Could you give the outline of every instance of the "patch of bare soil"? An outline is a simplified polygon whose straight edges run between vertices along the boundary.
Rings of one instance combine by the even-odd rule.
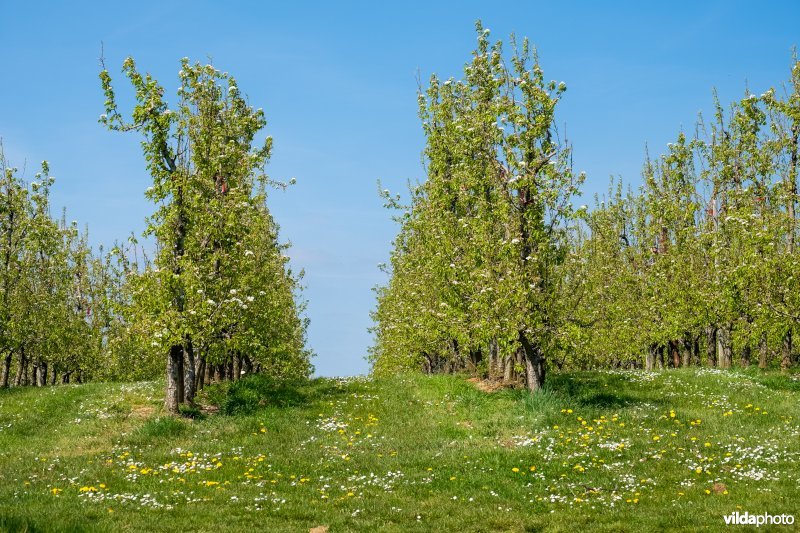
[[[510,384],[507,384],[501,381],[477,378],[469,378],[467,381],[473,384],[475,387],[484,392],[491,393],[501,390],[510,386]]]
[[[156,410],[154,406],[147,405],[143,406],[134,407],[131,411],[130,416],[137,418],[148,418],[153,415]]]

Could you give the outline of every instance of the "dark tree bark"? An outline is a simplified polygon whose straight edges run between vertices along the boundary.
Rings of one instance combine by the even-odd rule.
[[[184,396],[183,400],[188,404],[193,405],[196,391],[196,383],[195,374],[196,376],[195,358],[193,346],[191,339],[187,336],[184,344],[185,346],[183,363],[185,372],[184,377]]]
[[[535,392],[543,389],[546,375],[546,361],[544,356],[540,347],[531,343],[523,332],[520,332],[520,342],[522,346],[522,353],[524,356],[524,363],[526,374],[526,384],[529,391]]]
[[[645,357],[645,371],[653,371],[656,365],[658,346],[654,344],[651,344]]]
[[[204,358],[205,362],[205,384],[210,384],[214,378],[214,365],[209,362]]]
[[[181,368],[183,359],[183,348],[180,344],[171,346],[168,360],[167,371],[167,382],[165,407],[169,413],[177,413],[181,400],[181,394],[180,385],[182,370]]]
[[[14,386],[21,386],[23,383],[23,378],[26,372],[25,365],[25,353],[24,348],[20,348],[19,353],[18,362],[18,366],[14,381]]]
[[[510,354],[504,357],[503,380],[506,383],[511,383],[513,380],[513,375],[514,357]]]
[[[469,350],[469,356],[467,362],[467,369],[471,374],[476,375],[480,364],[482,362],[483,356],[482,350],[478,349],[476,350]]]
[[[683,338],[681,344],[681,367],[689,367],[691,363],[692,349],[692,338],[690,334],[686,333]]]
[[[8,388],[9,384],[10,367],[11,367],[12,354],[10,350],[3,360],[2,372],[2,376],[0,379],[0,388]]]
[[[48,363],[40,360],[39,367],[39,372],[37,377],[37,381],[36,386],[43,387],[47,385],[48,369]]]
[[[198,359],[196,374],[196,390],[200,391],[205,387],[206,381],[207,376],[205,358],[201,355]]]
[[[788,329],[783,338],[781,353],[781,370],[784,372],[788,371],[792,364],[792,359],[791,361],[793,345],[792,330]]]
[[[167,411],[174,414],[178,412],[179,406],[184,401],[184,375],[183,362],[186,337],[182,335],[181,342],[170,347],[167,364],[167,380],[165,404]],[[178,281],[178,285],[172,297],[175,310],[182,315],[185,307],[185,295],[180,284],[182,272],[180,261],[185,252],[186,226],[186,216],[184,212],[183,188],[178,185],[174,200],[176,208],[175,229],[175,242],[173,250],[173,258],[174,262],[173,273]],[[167,149],[165,145],[161,148],[165,153],[165,163],[174,179],[177,168],[174,159],[169,158]]]
[[[732,347],[730,326],[726,325],[719,328],[717,337],[718,345],[718,363],[720,368],[729,369],[732,364]]]
[[[679,368],[681,365],[681,356],[679,346],[679,341],[674,340],[669,342],[670,361],[672,368]]]
[[[759,362],[758,364],[759,368],[764,369],[768,368],[769,360],[769,352],[768,347],[767,338],[766,334],[762,334],[759,341]]]
[[[238,354],[234,353],[232,357],[232,380],[239,380],[241,376],[241,359]]]
[[[740,355],[740,365],[742,368],[746,368],[750,366],[751,362],[752,349],[749,344],[745,343],[741,348]]]
[[[707,366],[712,368],[717,366],[717,328],[713,326],[706,327],[706,344]]]

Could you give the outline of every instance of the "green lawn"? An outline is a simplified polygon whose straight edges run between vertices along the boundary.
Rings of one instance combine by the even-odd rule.
[[[160,383],[73,385],[0,391],[0,530],[55,531],[305,531],[314,526],[328,526],[331,531],[632,531],[724,529],[723,515],[734,511],[800,515],[800,385],[799,377],[753,371],[673,370],[661,372],[593,372],[552,375],[548,391],[531,397],[522,391],[483,392],[462,378],[451,376],[406,376],[385,380],[325,379],[272,391],[260,380],[240,384],[235,391],[213,390],[203,398],[228,410],[256,408],[247,414],[227,415],[222,412],[192,420],[163,417]]]

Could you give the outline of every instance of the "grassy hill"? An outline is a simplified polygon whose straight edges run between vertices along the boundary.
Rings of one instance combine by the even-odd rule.
[[[0,391],[0,530],[55,531],[116,530],[135,531],[302,531],[325,525],[332,531],[580,531],[647,531],[677,528],[692,530],[724,529],[723,515],[734,511],[800,515],[800,386],[797,376],[692,369],[658,372],[599,372],[553,375],[550,390],[532,397],[521,391],[486,392],[456,376],[406,376],[385,380],[323,379],[292,386],[278,386],[258,377],[208,390],[202,400],[221,409],[213,414],[194,413],[194,420],[162,416],[160,383],[74,385]]]

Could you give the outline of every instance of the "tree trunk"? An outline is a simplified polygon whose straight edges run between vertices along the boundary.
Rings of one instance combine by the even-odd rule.
[[[694,335],[692,343],[692,364],[695,366],[700,366],[701,363],[700,358],[700,335]]]
[[[681,367],[689,367],[691,363],[692,349],[692,339],[690,334],[686,333],[682,339],[681,350]]]
[[[56,384],[57,376],[57,372],[56,365],[54,364],[51,370],[50,375],[50,385],[54,385]]]
[[[478,373],[480,363],[482,362],[483,356],[482,350],[480,348],[476,350],[470,349],[469,352],[467,362],[467,371],[473,375],[477,375]]]
[[[10,369],[12,357],[10,350],[3,360],[2,374],[2,378],[0,378],[0,388],[8,388],[9,384],[9,379]]]
[[[180,345],[173,345],[170,349],[167,365],[167,380],[165,406],[166,410],[170,413],[178,413],[178,408],[181,402],[181,364],[183,360],[183,347]]]
[[[179,358],[177,362],[178,366],[177,384],[178,390],[178,401],[181,405],[185,400],[184,370],[185,346],[180,346]]]
[[[707,366],[712,368],[717,366],[717,329],[713,326],[708,326],[706,329],[706,344]]]
[[[193,405],[196,391],[196,385],[195,374],[196,370],[195,363],[195,358],[193,346],[191,339],[187,336],[185,339],[185,346],[183,363],[185,372],[184,377],[184,400],[188,405]]]
[[[241,377],[241,359],[238,354],[234,353],[232,357],[232,380],[239,380]]]
[[[718,345],[718,358],[719,368],[728,369],[732,366],[732,348],[730,326],[726,325],[719,329],[717,337]]]
[[[182,273],[181,260],[185,252],[186,224],[184,211],[183,190],[182,186],[178,186],[174,199],[176,207],[175,241],[173,249],[173,273],[175,277],[176,283],[172,296],[172,302],[178,314],[182,316],[185,306],[185,296],[181,282]],[[165,407],[169,413],[178,413],[179,405],[183,402],[184,396],[183,370],[184,348],[183,344],[175,344],[170,347],[167,363],[167,379]],[[175,172],[174,161],[168,161],[170,172]],[[185,341],[185,335],[180,337]]]
[[[657,365],[659,369],[663,370],[666,366],[665,357],[666,347],[660,344],[657,349]]]
[[[656,365],[658,346],[654,344],[651,344],[645,357],[645,371],[653,371]]]
[[[24,370],[22,380],[23,378],[23,386],[33,385],[33,376],[35,373],[35,369],[33,364],[30,358],[26,357],[24,365]]]
[[[70,378],[71,372],[67,371],[69,372],[64,372],[62,375],[62,381],[61,379],[62,384],[69,384],[70,382]]]
[[[44,387],[47,383],[47,361],[39,361],[39,381],[35,384],[39,387]]]
[[[763,333],[760,338],[759,343],[759,361],[758,365],[760,369],[764,369],[768,368],[769,358],[769,353],[768,348],[767,337],[765,333]]]
[[[520,342],[522,346],[522,355],[524,355],[524,363],[526,374],[526,384],[529,391],[534,392],[542,390],[545,384],[546,368],[546,360],[539,346],[531,344],[524,333],[520,332]]]
[[[206,383],[207,374],[206,371],[206,365],[204,356],[200,356],[198,359],[198,367],[196,373],[196,390],[200,391],[203,389]]]
[[[206,360],[204,357],[205,363],[205,384],[210,384],[214,378],[214,365]]]
[[[746,368],[750,366],[751,362],[751,358],[752,350],[751,346],[746,343],[741,347],[740,358],[740,365],[742,368]]]
[[[679,341],[674,340],[669,342],[669,347],[671,358],[671,364],[673,368],[679,368],[681,365],[681,356],[679,346]]]
[[[504,359],[504,367],[503,380],[506,384],[512,382],[513,378],[513,368],[514,364],[512,355],[507,355]]]
[[[781,369],[784,373],[790,368],[792,363],[791,359],[792,353],[792,346],[793,342],[792,335],[792,328],[788,329],[783,338],[782,348],[781,353]]]

